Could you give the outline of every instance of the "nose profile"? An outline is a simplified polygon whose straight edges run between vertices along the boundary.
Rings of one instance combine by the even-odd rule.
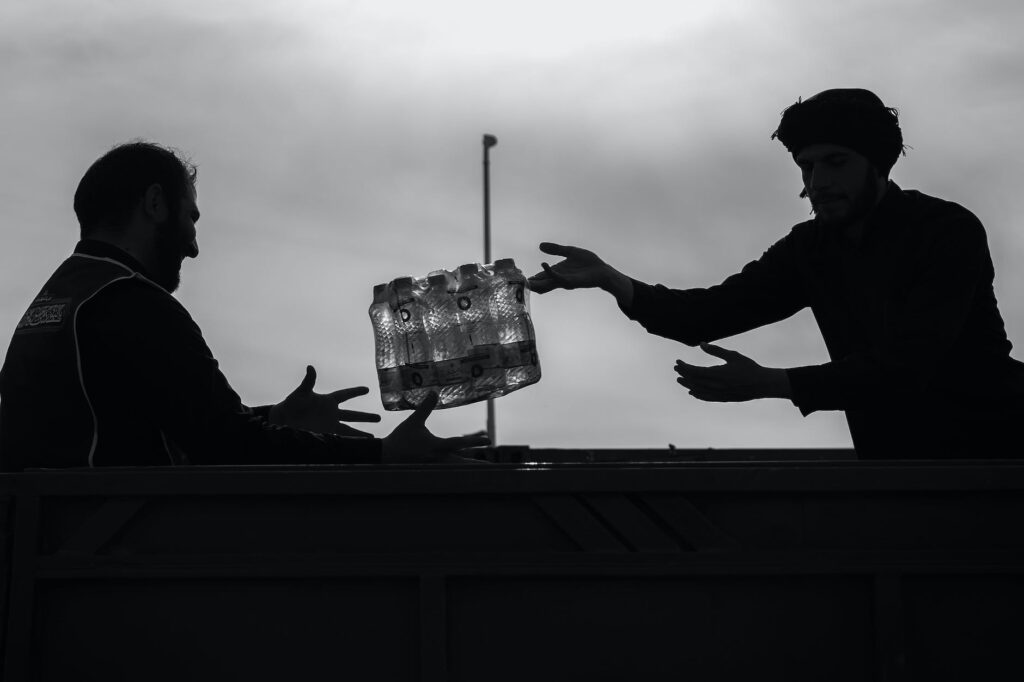
[[[808,186],[812,191],[819,189],[827,185],[826,173],[824,172],[820,163],[814,163],[810,172]]]

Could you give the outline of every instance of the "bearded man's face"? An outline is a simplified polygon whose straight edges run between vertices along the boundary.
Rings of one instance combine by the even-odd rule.
[[[801,171],[806,196],[810,199],[818,223],[840,226],[854,224],[864,219],[878,203],[881,181],[877,171],[866,157],[846,147],[830,144],[815,144],[804,148],[794,158]]]
[[[158,271],[153,273],[157,284],[172,294],[180,285],[180,272],[184,258],[189,257],[194,258],[198,256],[197,232],[195,224],[199,218],[199,212],[196,201],[197,195],[194,187],[190,187],[186,194],[180,201],[176,215],[169,216],[167,220],[158,225],[157,238]]]

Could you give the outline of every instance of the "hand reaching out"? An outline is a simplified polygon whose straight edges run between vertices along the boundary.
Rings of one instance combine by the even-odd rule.
[[[458,451],[466,448],[489,445],[490,441],[487,436],[480,433],[448,438],[441,438],[433,435],[424,424],[438,402],[438,393],[432,392],[416,409],[383,440],[382,453],[382,461],[388,463],[407,462],[411,463],[449,461],[453,460],[452,456]]]
[[[358,387],[337,390],[326,394],[315,393],[313,389],[316,379],[316,370],[310,364],[300,385],[281,402],[271,408],[269,417],[270,423],[322,433],[344,436],[370,438],[372,434],[347,426],[343,421],[356,422],[379,422],[381,418],[377,414],[343,409],[339,409],[339,404],[355,397],[365,395],[370,391],[367,387]]]
[[[591,251],[577,247],[544,242],[540,244],[540,250],[545,253],[565,257],[553,266],[542,262],[543,271],[532,276],[529,280],[530,289],[536,293],[543,294],[555,289],[600,288],[612,294],[623,308],[628,307],[633,301],[633,284],[631,279],[616,270]]]
[[[540,250],[545,253],[564,257],[563,261],[556,263],[553,267],[546,263],[542,263],[543,271],[531,277],[529,281],[531,290],[539,294],[543,294],[556,288],[573,289],[599,286],[605,277],[609,266],[593,252],[573,246],[564,246],[546,242],[540,244]]]
[[[738,352],[705,343],[699,346],[704,352],[724,360],[725,364],[708,367],[693,365],[677,360],[675,370],[679,376],[678,383],[689,390],[689,394],[703,401],[720,402],[738,402],[771,397],[790,398],[790,389],[787,372],[783,369],[766,368]]]

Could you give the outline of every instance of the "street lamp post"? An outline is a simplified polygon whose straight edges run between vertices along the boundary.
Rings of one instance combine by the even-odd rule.
[[[490,168],[489,155],[490,148],[496,145],[498,140],[494,135],[485,134],[482,141],[483,145],[483,187],[484,209],[484,263],[491,263],[490,214],[490,189],[489,172]],[[494,398],[487,398],[487,434],[492,446],[497,446]]]

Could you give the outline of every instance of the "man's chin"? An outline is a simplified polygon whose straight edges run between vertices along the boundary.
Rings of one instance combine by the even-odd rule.
[[[180,269],[173,269],[164,273],[160,273],[154,278],[154,282],[169,293],[174,293],[180,287],[181,279]]]
[[[180,277],[175,277],[173,278],[156,282],[169,293],[173,294],[180,286]]]
[[[824,210],[816,209],[814,213],[816,222],[822,225],[829,226],[844,226],[854,222],[851,216],[846,212]]]

